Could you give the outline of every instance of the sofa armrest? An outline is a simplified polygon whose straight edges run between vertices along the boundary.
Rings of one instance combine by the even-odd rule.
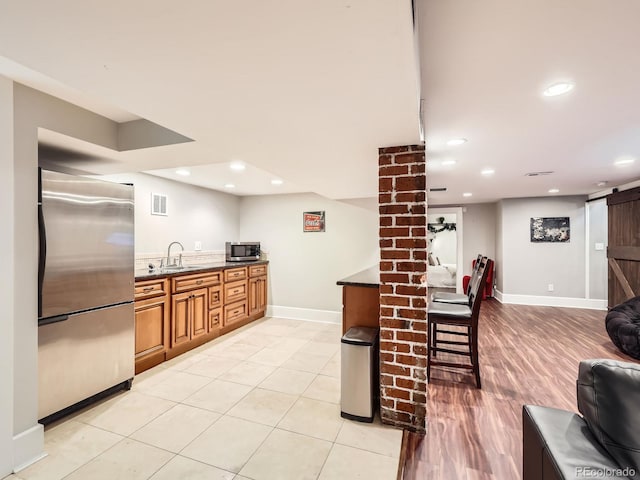
[[[608,472],[620,470],[619,466],[594,437],[586,423],[580,416],[574,413],[553,408],[525,405],[523,409],[523,480],[556,480],[590,478],[590,473],[597,471],[604,471]],[[601,476],[600,478],[627,478],[620,476]]]
[[[623,467],[628,467],[634,471],[633,478],[640,479],[640,420],[638,413],[640,402],[640,364],[606,359],[592,359],[580,361],[577,388],[578,408],[593,434],[611,456]]]

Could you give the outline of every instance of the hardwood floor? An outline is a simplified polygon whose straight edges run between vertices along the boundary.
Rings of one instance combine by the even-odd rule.
[[[403,438],[403,449],[398,475],[398,479],[469,480],[513,480],[521,478],[522,458],[522,440],[521,409],[524,404],[546,405],[576,412],[576,382],[579,360],[590,358],[609,358],[627,361],[635,361],[617,350],[607,335],[604,326],[605,311],[548,307],[504,305],[493,299],[482,302],[479,332],[479,347],[482,390],[476,389],[473,375],[468,371],[433,367],[428,387],[427,432],[424,436],[406,432]]]

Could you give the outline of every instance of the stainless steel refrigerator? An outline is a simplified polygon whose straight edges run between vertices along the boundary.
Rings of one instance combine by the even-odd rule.
[[[38,206],[40,243],[39,262],[38,347],[39,375],[39,418],[53,417],[77,404],[106,391],[130,387],[134,372],[134,213],[133,186],[40,170]]]

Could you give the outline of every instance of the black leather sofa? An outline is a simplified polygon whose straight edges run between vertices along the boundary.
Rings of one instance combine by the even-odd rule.
[[[598,479],[640,479],[640,365],[612,360],[585,360],[580,363],[577,384],[578,409],[582,415],[549,407],[527,405],[523,406],[523,480]]]

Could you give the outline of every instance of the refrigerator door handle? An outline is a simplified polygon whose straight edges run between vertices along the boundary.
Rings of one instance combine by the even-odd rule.
[[[44,319],[40,319],[38,322],[38,326],[48,325],[50,324],[57,323],[65,321],[69,319],[69,315],[60,315],[56,316],[50,317]]]
[[[38,204],[38,209],[39,243],[39,255],[38,278],[38,287],[39,291],[38,298],[38,317],[42,317],[42,294],[46,264],[46,256],[47,250],[46,233],[43,209],[42,205]]]

